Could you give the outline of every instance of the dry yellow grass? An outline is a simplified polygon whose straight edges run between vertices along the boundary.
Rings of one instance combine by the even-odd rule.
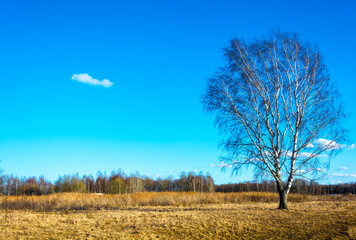
[[[71,194],[42,196],[37,198],[29,197],[2,198],[0,214],[0,239],[351,239],[355,238],[356,222],[356,201],[355,196],[342,197],[308,196],[291,198],[289,211],[276,210],[278,202],[274,202],[275,194],[270,195],[265,193],[217,194],[169,193],[154,194],[141,194],[117,196],[106,196]],[[32,209],[39,202],[47,204],[52,202],[53,209],[45,211],[41,208]],[[27,210],[19,208],[15,210],[13,206],[21,206],[25,202],[29,203]],[[74,210],[74,206],[84,206],[83,210]],[[98,205],[101,200],[102,206],[99,211]],[[90,207],[82,204],[92,203]],[[257,201],[258,195],[262,201]],[[13,209],[5,208],[11,205]]]
[[[351,226],[350,228],[349,226],[348,233],[351,239],[356,239],[356,226]]]
[[[165,192],[161,193],[151,192],[142,192],[133,194],[111,195],[83,194],[75,193],[66,193],[38,196],[6,196],[0,197],[0,209],[28,209],[44,211],[59,210],[77,210],[100,209],[120,209],[129,207],[146,206],[189,206],[199,204],[221,204],[232,203],[255,202],[277,202],[279,198],[278,194],[274,193],[247,192],[231,193],[209,193],[177,192]],[[288,200],[291,202],[302,202],[312,198],[309,195],[290,194]]]

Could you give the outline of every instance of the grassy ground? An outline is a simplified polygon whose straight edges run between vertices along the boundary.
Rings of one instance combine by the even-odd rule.
[[[206,195],[192,194],[178,194],[165,193],[149,195],[105,196],[95,196],[72,194],[56,195],[31,198],[32,202],[43,201],[48,197],[52,202],[53,210],[47,209],[33,208],[34,205],[20,205],[19,201],[26,201],[21,197],[7,199],[3,196],[0,202],[0,239],[163,239],[356,239],[356,196],[340,197],[303,197],[295,196],[296,201],[290,202],[290,211],[275,210],[279,203],[267,200],[265,193],[250,193],[254,197],[244,201],[242,196],[247,199],[249,195],[217,194]],[[96,199],[89,208],[82,205],[82,211],[72,207],[64,207],[70,199],[76,199],[80,202],[91,198]],[[116,207],[107,203],[110,199],[117,202],[120,197],[132,198],[130,204],[122,205]],[[168,196],[176,198],[170,202],[162,200],[160,205],[158,199],[163,199]],[[62,206],[54,204],[52,197],[62,202]],[[216,200],[209,203],[209,196]],[[197,204],[199,197],[204,200]],[[100,211],[97,206],[102,201]],[[231,202],[235,195],[235,204]]]

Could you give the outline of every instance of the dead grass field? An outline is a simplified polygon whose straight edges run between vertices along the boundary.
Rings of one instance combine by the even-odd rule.
[[[208,194],[186,193],[139,193],[141,194],[113,195],[60,194],[36,197],[0,197],[0,239],[356,239],[356,196],[310,196],[290,195],[290,211],[276,210],[278,195],[267,193],[230,193],[226,194],[218,193]],[[40,204],[48,204],[42,208]]]

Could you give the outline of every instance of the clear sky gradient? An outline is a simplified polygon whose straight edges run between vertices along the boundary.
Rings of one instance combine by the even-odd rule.
[[[200,96],[204,90],[206,81],[218,67],[223,65],[222,50],[233,36],[249,39],[263,35],[278,27],[284,31],[293,31],[318,45],[334,81],[342,94],[347,110],[352,114],[346,124],[352,132],[350,143],[355,143],[356,101],[356,32],[355,1],[167,1],[33,1],[0,0],[0,166],[6,173],[21,176],[44,176],[52,180],[63,174],[95,174],[99,170],[108,172],[120,168],[128,174],[137,171],[152,177],[178,176],[181,171],[197,171],[210,172],[217,183],[235,182],[252,180],[252,173],[247,170],[243,174],[231,177],[230,171],[223,173],[217,167],[221,153],[218,146],[222,138],[213,124],[213,119],[202,111]],[[345,182],[356,181],[356,149],[347,149],[331,161],[328,179],[323,182]],[[73,75],[88,73],[88,77],[71,79]]]

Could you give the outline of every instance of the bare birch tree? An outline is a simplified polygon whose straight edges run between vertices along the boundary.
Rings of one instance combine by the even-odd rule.
[[[205,110],[214,114],[216,118],[216,124],[226,138],[223,144],[228,156],[221,158],[226,166],[232,166],[234,171],[238,172],[244,166],[253,165],[255,169],[255,177],[268,176],[275,179],[280,197],[279,209],[288,209],[287,197],[295,177],[311,177],[325,172],[323,165],[329,162],[329,158],[340,150],[348,132],[342,128],[342,122],[346,116],[343,110],[339,94],[330,80],[328,71],[316,46],[308,42],[301,41],[296,34],[277,31],[266,37],[249,42],[245,42],[238,38],[233,39],[228,47],[224,50],[226,62],[226,66],[219,69],[215,76],[208,81],[207,89],[202,98]]]

